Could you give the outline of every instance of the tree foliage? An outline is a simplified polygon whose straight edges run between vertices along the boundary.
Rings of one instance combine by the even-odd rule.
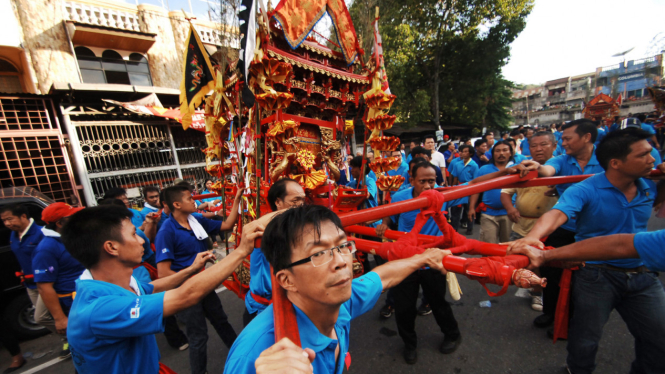
[[[525,27],[526,17],[532,9],[532,0],[355,0],[350,11],[358,32],[362,37],[367,57],[371,53],[367,48],[368,40],[372,40],[371,22],[374,9],[367,6],[373,3],[380,7],[381,15],[379,25],[383,40],[385,62],[391,89],[398,97],[393,107],[399,122],[412,126],[422,122],[432,121],[435,125],[451,124],[481,127],[505,127],[511,121],[506,109],[510,106],[511,84],[501,76],[501,69],[507,62],[510,55],[510,44]],[[371,15],[368,26],[368,10]]]

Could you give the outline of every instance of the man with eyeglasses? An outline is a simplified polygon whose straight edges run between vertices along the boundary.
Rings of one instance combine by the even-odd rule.
[[[225,373],[287,372],[292,373],[341,373],[351,364],[351,357],[348,352],[351,320],[372,309],[383,290],[394,286],[419,268],[427,267],[443,273],[442,260],[449,251],[431,249],[407,259],[389,262],[358,278],[353,279],[352,265],[355,243],[348,240],[340,221],[336,214],[327,208],[314,205],[306,205],[288,210],[274,218],[267,226],[262,239],[262,250],[272,267],[277,281],[286,292],[288,298],[294,305],[302,348],[297,347],[285,339],[275,344],[274,314],[272,305],[254,319],[240,334],[230,351],[225,366]]]

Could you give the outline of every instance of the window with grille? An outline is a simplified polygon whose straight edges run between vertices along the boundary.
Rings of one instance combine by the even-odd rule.
[[[105,50],[102,54],[101,58],[96,56],[93,51],[85,47],[80,46],[75,48],[75,51],[81,74],[84,83],[98,83],[121,84],[143,86],[153,86],[147,59],[142,55],[138,53],[134,53],[130,54],[129,59],[125,60],[118,52],[111,50]]]
[[[0,138],[0,183],[2,187],[18,187],[27,186],[34,187],[44,194],[56,201],[71,203],[71,197],[74,189],[67,166],[66,159],[67,155],[63,153],[63,148],[57,135],[51,136],[4,137]]]
[[[6,60],[0,59],[0,92],[9,93],[20,93],[24,92],[21,84],[20,77],[20,73],[16,67],[12,64]]]

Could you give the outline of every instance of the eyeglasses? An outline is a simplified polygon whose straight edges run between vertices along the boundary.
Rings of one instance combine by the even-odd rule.
[[[348,242],[332,248],[318,252],[310,256],[292,263],[286,266],[285,268],[289,268],[295,266],[311,262],[314,267],[322,266],[328,263],[333,259],[335,250],[342,255],[352,255],[357,251],[356,246],[354,241],[348,241]]]

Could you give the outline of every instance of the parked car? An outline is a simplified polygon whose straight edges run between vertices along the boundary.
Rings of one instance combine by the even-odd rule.
[[[27,339],[38,337],[48,333],[48,330],[34,321],[34,307],[18,277],[15,273],[21,271],[20,265],[10,247],[10,237],[11,231],[0,222],[0,315],[3,323],[16,333],[17,337]],[[55,202],[32,187],[10,187],[0,189],[0,207],[15,204],[25,204],[36,224],[45,225],[41,218],[42,209]]]

